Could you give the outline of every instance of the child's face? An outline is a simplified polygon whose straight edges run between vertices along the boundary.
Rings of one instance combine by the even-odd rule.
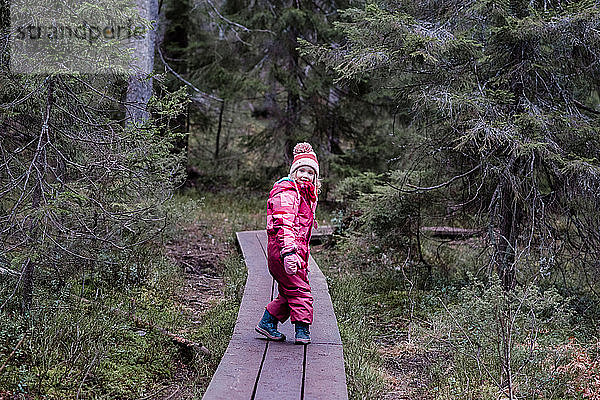
[[[298,182],[310,182],[314,184],[314,180],[316,174],[313,168],[305,166],[302,166],[295,170],[293,174],[293,178]]]

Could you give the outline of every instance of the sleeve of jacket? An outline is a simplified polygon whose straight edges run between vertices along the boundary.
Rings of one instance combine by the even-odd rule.
[[[293,190],[284,190],[274,195],[268,200],[267,209],[267,230],[275,234],[282,244],[281,254],[297,251],[295,236],[294,223],[298,210],[299,205],[296,192]]]

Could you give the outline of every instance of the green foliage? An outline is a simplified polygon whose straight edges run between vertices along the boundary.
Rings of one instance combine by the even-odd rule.
[[[392,246],[405,244],[405,240],[416,234],[418,209],[416,203],[408,196],[402,194],[392,187],[384,186],[378,186],[373,193],[363,195],[358,201],[358,208],[361,212],[360,217],[356,221],[362,232],[374,234],[382,245]]]
[[[171,119],[185,107],[186,95],[182,91],[171,93],[164,91],[150,102],[154,117],[141,126],[124,125],[121,98],[126,82],[121,75],[48,74],[43,75],[11,74],[3,63],[0,67],[0,137],[0,152],[4,160],[0,177],[0,218],[3,228],[0,249],[2,260],[21,276],[4,275],[0,293],[0,358],[7,363],[0,379],[1,392],[48,398],[136,398],[163,385],[172,376],[175,351],[170,339],[144,328],[137,329],[126,313],[131,312],[146,320],[156,321],[159,326],[180,327],[182,323],[172,298],[179,271],[164,256],[165,223],[173,222],[167,202],[182,178],[181,155],[174,151],[173,142],[179,137],[171,132]]]
[[[396,159],[403,159],[402,171],[428,171],[425,175],[411,174],[399,184],[399,190],[423,193],[436,190],[439,198],[421,198],[423,220],[434,219],[443,208],[455,208],[476,214],[478,223],[489,226],[487,230],[495,252],[492,261],[508,289],[516,283],[518,272],[528,276],[530,271],[516,271],[520,265],[516,249],[528,246],[527,254],[535,253],[531,243],[547,248],[543,242],[556,233],[554,223],[560,215],[571,215],[573,228],[567,234],[578,239],[568,245],[553,249],[553,255],[566,263],[573,254],[598,254],[600,244],[593,232],[598,220],[587,217],[586,207],[598,207],[598,164],[596,156],[600,150],[597,113],[594,101],[597,97],[598,70],[592,61],[600,43],[597,33],[600,9],[592,3],[547,4],[518,2],[471,2],[459,7],[453,2],[403,2],[401,6],[382,2],[345,11],[337,26],[347,39],[343,46],[303,42],[303,53],[335,72],[340,83],[371,82],[380,94],[392,92],[399,106],[407,104],[411,111],[410,125],[415,132]],[[567,204],[575,197],[580,197],[587,206],[575,209]],[[582,252],[581,242],[587,242],[587,251]],[[413,187],[431,187],[419,191]]]
[[[374,187],[378,180],[378,176],[376,174],[367,172],[359,176],[354,176],[346,178],[337,183],[335,189],[336,197],[340,199],[345,204],[349,203],[350,201],[355,200],[362,194],[373,193]]]
[[[19,321],[17,317],[3,318],[0,355],[5,359],[12,350],[17,349],[2,375],[0,386],[5,390],[54,399],[75,398],[77,394],[100,399],[121,398],[137,398],[147,392],[160,386],[162,381],[170,377],[172,372],[172,360],[175,356],[175,349],[169,339],[155,332],[136,328],[126,316],[120,316],[99,303],[79,302],[76,297],[58,298],[49,293],[44,296],[36,296],[37,301],[27,321]],[[16,347],[19,339],[24,335],[25,339],[20,347]],[[15,329],[22,331],[17,336]]]
[[[174,118],[185,112],[187,106],[190,101],[186,90],[183,87],[173,92],[166,92],[163,96],[159,97],[154,96],[149,100],[148,107],[151,112],[158,117],[164,119],[165,117],[170,118]]]
[[[349,276],[336,276],[328,281],[342,340],[344,344],[344,355],[348,385],[349,399],[377,398],[385,393],[383,378],[378,368],[381,362],[371,338],[373,333],[370,325],[367,295],[362,287],[363,281],[355,277]]]
[[[174,136],[169,131],[167,121],[183,98],[180,93],[155,98],[152,103],[158,117],[142,127],[122,126],[108,107],[119,107],[118,102],[91,88],[102,83],[108,93],[118,91],[123,82],[115,77],[95,77],[84,83],[79,76],[13,76],[0,71],[0,81],[18,83],[31,91],[28,99],[21,103],[7,103],[13,114],[0,116],[0,127],[5,133],[0,150],[6,156],[5,171],[11,171],[1,177],[3,213],[1,217],[6,229],[2,244],[8,250],[4,255],[18,265],[23,258],[33,260],[42,285],[45,281],[63,284],[76,276],[100,286],[102,280],[107,286],[138,284],[145,280],[150,270],[149,265],[157,255],[160,232],[166,220],[163,204],[182,177],[180,155],[172,152]],[[19,127],[42,123],[41,131],[29,129],[21,131]],[[7,100],[15,93],[3,92],[2,99]]]
[[[347,200],[346,207],[341,213],[340,223],[337,232],[340,236],[336,245],[346,256],[344,264],[351,266],[361,265],[365,273],[370,270],[380,272],[381,268],[403,272],[408,279],[414,280],[421,286],[432,279],[432,258],[426,257],[420,231],[422,223],[421,210],[434,210],[430,203],[435,196],[398,191],[398,187],[412,174],[404,174],[397,172],[385,175],[365,174],[361,176],[347,178],[339,183],[336,194]]]
[[[510,378],[514,396],[525,398],[562,398],[565,394],[565,382],[556,376],[557,365],[561,365],[565,360],[557,357],[556,348],[572,334],[570,322],[571,312],[567,302],[554,290],[542,291],[535,285],[516,289],[511,292],[505,292],[497,281],[488,286],[476,281],[471,285],[464,288],[457,294],[455,303],[445,307],[433,316],[433,329],[426,333],[444,342],[452,353],[452,364],[448,367],[440,365],[439,373],[438,399],[492,399],[507,386]]]

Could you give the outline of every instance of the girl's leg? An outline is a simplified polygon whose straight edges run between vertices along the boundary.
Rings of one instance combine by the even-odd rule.
[[[269,303],[266,307],[270,314],[277,318],[281,322],[285,322],[289,318],[290,314],[290,308],[287,299],[280,294],[274,300]]]
[[[313,298],[310,286],[307,279],[307,270],[301,269],[294,275],[289,275],[283,272],[274,276],[278,283],[279,296],[266,307],[272,314],[271,309],[275,312],[279,312],[283,317],[285,314],[285,319],[290,316],[292,323],[301,322],[312,324],[313,316]]]
[[[288,302],[290,309],[290,314],[292,323],[299,322],[303,322],[311,325],[313,321],[313,298],[307,276],[307,271],[303,269],[298,271],[295,275],[288,275],[289,280],[280,284],[280,293],[283,292]]]
[[[268,268],[270,273],[278,283],[283,275],[285,275],[281,258],[279,254],[280,252],[279,247],[276,243],[269,241],[267,249],[268,255]],[[277,318],[281,322],[286,321],[290,315],[290,308],[286,297],[281,292],[278,296],[266,306],[267,311]]]
[[[274,242],[269,241],[268,248],[268,267],[271,274],[278,283],[278,288],[279,294],[276,299],[267,305],[267,310],[280,321],[284,321],[291,316],[291,322],[304,322],[312,325],[313,315],[313,299],[310,286],[308,280],[308,273],[306,269],[299,269],[296,274],[292,275],[285,273],[282,261],[279,255],[279,249]]]

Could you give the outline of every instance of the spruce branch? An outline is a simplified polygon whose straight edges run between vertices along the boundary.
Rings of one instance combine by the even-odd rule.
[[[435,190],[449,185],[456,180],[465,177],[469,175],[480,168],[482,167],[481,163],[470,170],[462,174],[454,176],[448,180],[440,184],[428,187],[421,187],[413,185],[409,183],[406,183],[406,186],[411,187],[411,190],[407,190],[396,186],[388,182],[386,184],[391,187],[401,192],[406,193],[413,193],[427,191]]]
[[[206,93],[198,88],[175,71],[166,61],[163,55],[160,44],[159,46],[158,44],[157,49],[160,58],[165,67],[178,79],[189,87],[201,96],[205,98],[223,103],[224,99]]]

